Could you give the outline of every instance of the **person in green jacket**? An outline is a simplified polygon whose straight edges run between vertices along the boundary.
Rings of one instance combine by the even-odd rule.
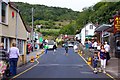
[[[47,54],[48,46],[46,43],[44,47],[45,51],[45,54]]]

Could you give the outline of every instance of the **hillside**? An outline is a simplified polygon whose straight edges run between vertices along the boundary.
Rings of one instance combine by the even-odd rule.
[[[80,14],[76,22],[77,22],[77,23],[79,27],[79,28],[83,28],[85,24],[87,24],[89,22],[93,22],[95,24],[99,24],[100,25],[104,23],[106,24],[110,24],[110,23],[109,19],[113,18],[113,16],[117,13],[115,12],[120,10],[120,1],[118,2],[100,2],[96,4],[93,6],[86,8],[85,7],[81,13],[80,11]]]
[[[71,24],[67,25],[60,30],[60,33],[65,34],[75,34],[77,29],[78,30],[80,31],[80,29],[81,29],[89,22],[91,22],[96,25],[100,25],[104,23],[105,24],[111,24],[110,21],[111,17],[113,20],[114,15],[115,17],[116,12],[120,10],[120,1],[118,2],[100,2],[94,5],[89,7],[83,8],[83,11],[79,13],[79,15],[77,19],[74,23],[69,23]]]
[[[45,22],[44,26],[45,25],[49,26],[47,27],[51,26],[49,27],[53,27],[57,25],[58,25],[57,23],[56,25],[56,21],[58,24],[58,21],[59,23],[60,21],[59,25],[62,26],[60,25],[65,23],[61,23],[62,22],[69,22],[76,19],[79,13],[79,12],[74,11],[70,9],[57,7],[50,7],[43,5],[37,5],[39,4],[34,5],[26,3],[18,2],[14,2],[15,4],[21,12],[23,18],[25,22],[29,25],[31,24],[31,13],[32,15],[31,11],[32,11],[31,9],[33,6],[34,10],[34,17],[35,25],[39,24],[41,23],[41,19],[44,24],[44,20]],[[47,21],[49,21],[53,24],[51,24]],[[48,25],[49,24],[51,25]]]

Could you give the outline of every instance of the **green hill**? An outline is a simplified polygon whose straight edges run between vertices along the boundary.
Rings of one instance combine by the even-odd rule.
[[[71,9],[56,7],[50,7],[43,5],[33,4],[35,5],[26,3],[18,2],[14,2],[15,4],[21,12],[23,18],[25,22],[29,25],[31,24],[31,17],[32,19],[31,14],[32,14],[31,11],[32,11],[31,9],[33,6],[34,10],[34,17],[35,25],[40,24],[42,19],[43,22],[44,20],[46,24],[49,24],[49,22],[47,23],[46,21],[50,21],[54,24],[51,26],[50,24],[50,28],[51,27],[55,25],[59,25],[54,23],[56,23],[56,21],[59,22],[57,21],[61,22],[65,22],[66,24],[66,21],[69,22],[76,19],[79,13],[79,12],[71,10]]]

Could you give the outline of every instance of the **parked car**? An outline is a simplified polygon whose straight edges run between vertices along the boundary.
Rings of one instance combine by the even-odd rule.
[[[54,41],[55,40],[49,40],[48,43],[48,49],[52,49],[53,51]]]
[[[70,42],[72,41],[68,42],[68,47],[73,47],[74,46],[74,42]]]

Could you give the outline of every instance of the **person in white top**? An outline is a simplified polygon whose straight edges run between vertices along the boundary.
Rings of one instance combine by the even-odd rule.
[[[107,56],[106,65],[107,63],[110,58],[109,51],[110,51],[110,47],[107,43],[106,41],[104,47],[106,51],[106,58]]]
[[[93,46],[96,51],[97,49],[97,44],[99,44],[95,41],[92,46]]]
[[[17,63],[19,56],[21,61],[20,53],[19,55],[19,49],[16,47],[16,43],[12,43],[12,46],[9,50],[9,57],[10,67],[10,71],[11,75],[16,75],[17,71]]]
[[[101,47],[100,49],[101,43],[98,43],[97,48],[98,51],[100,51]]]
[[[48,43],[48,40],[46,38],[45,42]]]
[[[73,47],[75,52],[77,52],[78,47],[76,46],[78,45],[74,45],[74,47]]]

